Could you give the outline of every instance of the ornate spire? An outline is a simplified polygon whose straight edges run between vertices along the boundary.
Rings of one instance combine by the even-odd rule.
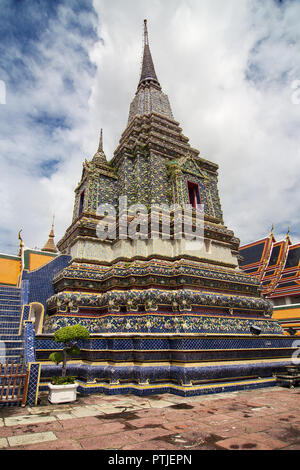
[[[103,129],[101,129],[100,133],[100,137],[98,149],[96,153],[93,158],[93,160],[96,164],[103,165],[107,165],[107,160],[105,154],[103,150]]]
[[[150,50],[147,24],[147,20],[145,18],[144,23],[144,51],[141,75],[138,88],[139,87],[144,83],[148,83],[150,82],[159,86],[160,87],[155,70]]]
[[[128,125],[136,116],[147,115],[153,113],[159,114],[171,120],[174,119],[169,100],[167,95],[163,93],[156,74],[150,50],[147,24],[147,20],[144,20],[144,50],[141,74],[137,90],[134,98],[130,106]]]
[[[58,252],[54,242],[54,214],[53,217],[51,229],[48,240],[44,247],[43,247],[41,251],[56,253]]]

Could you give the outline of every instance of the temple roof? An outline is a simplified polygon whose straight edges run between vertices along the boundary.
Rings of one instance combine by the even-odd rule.
[[[275,298],[287,296],[299,296],[300,292],[300,243],[294,244],[291,242],[288,231],[285,240],[276,241],[272,231],[269,237],[251,243],[240,247],[239,252],[242,258],[240,265],[243,271],[258,278],[262,283],[264,295],[270,298]]]

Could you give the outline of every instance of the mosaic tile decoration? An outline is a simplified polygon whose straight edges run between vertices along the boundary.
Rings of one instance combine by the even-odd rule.
[[[29,379],[26,403],[27,406],[36,406],[37,404],[39,389],[40,378],[41,368],[41,364],[39,363],[30,363],[28,364],[29,368]]]
[[[54,290],[52,282],[54,276],[67,266],[71,259],[71,257],[63,255],[60,255],[47,264],[41,268],[31,272],[23,271],[22,282],[25,286],[24,281],[28,281],[28,292],[27,303],[35,302],[39,302],[46,307],[46,300],[54,294]]]
[[[35,354],[35,340],[34,323],[31,321],[25,321],[24,328],[24,335],[25,357],[25,361],[26,363],[30,363],[35,362],[36,359]]]
[[[102,318],[93,318],[83,315],[79,316],[69,315],[55,315],[47,318],[44,325],[44,333],[52,333],[62,327],[75,325],[79,323],[88,329],[92,333],[175,333],[179,332],[194,333],[198,333],[251,334],[250,327],[255,326],[261,329],[262,334],[278,335],[282,334],[282,328],[277,321],[271,320],[260,320],[241,318],[229,318],[208,316],[186,315],[179,316],[169,315],[144,315],[140,314],[135,316],[131,315],[107,315]]]
[[[152,367],[127,366],[119,367],[114,365],[104,366],[89,366],[85,364],[78,365],[74,364],[69,365],[67,370],[69,375],[75,376],[80,385],[79,392],[84,394],[97,393],[102,393],[114,395],[131,393],[139,395],[145,395],[161,393],[170,393],[189,396],[200,395],[206,393],[216,393],[220,391],[238,390],[275,385],[277,380],[272,377],[272,371],[282,371],[291,361],[282,360],[264,363],[254,361],[250,364],[228,364],[221,366],[205,366],[194,368],[189,368],[182,366],[170,366],[156,365]],[[60,374],[60,367],[43,365],[42,369],[40,390],[44,390],[49,377]]]

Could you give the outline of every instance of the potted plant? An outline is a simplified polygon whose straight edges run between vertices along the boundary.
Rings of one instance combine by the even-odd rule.
[[[52,403],[64,403],[71,402],[76,400],[76,393],[78,385],[75,381],[74,377],[67,376],[66,372],[67,368],[67,362],[71,357],[80,355],[80,350],[78,346],[78,340],[87,340],[90,336],[88,330],[78,323],[78,325],[63,327],[55,332],[54,337],[56,343],[63,343],[64,347],[61,351],[50,354],[49,359],[57,364],[62,363],[62,375],[59,377],[53,377],[48,385],[49,389],[49,393],[48,400]]]

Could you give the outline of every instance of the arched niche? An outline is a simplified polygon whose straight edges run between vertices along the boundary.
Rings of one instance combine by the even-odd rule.
[[[30,303],[31,308],[30,315],[30,320],[34,322],[34,326],[35,334],[40,334],[42,333],[44,314],[44,306],[41,304],[37,302],[32,302],[34,303]]]

